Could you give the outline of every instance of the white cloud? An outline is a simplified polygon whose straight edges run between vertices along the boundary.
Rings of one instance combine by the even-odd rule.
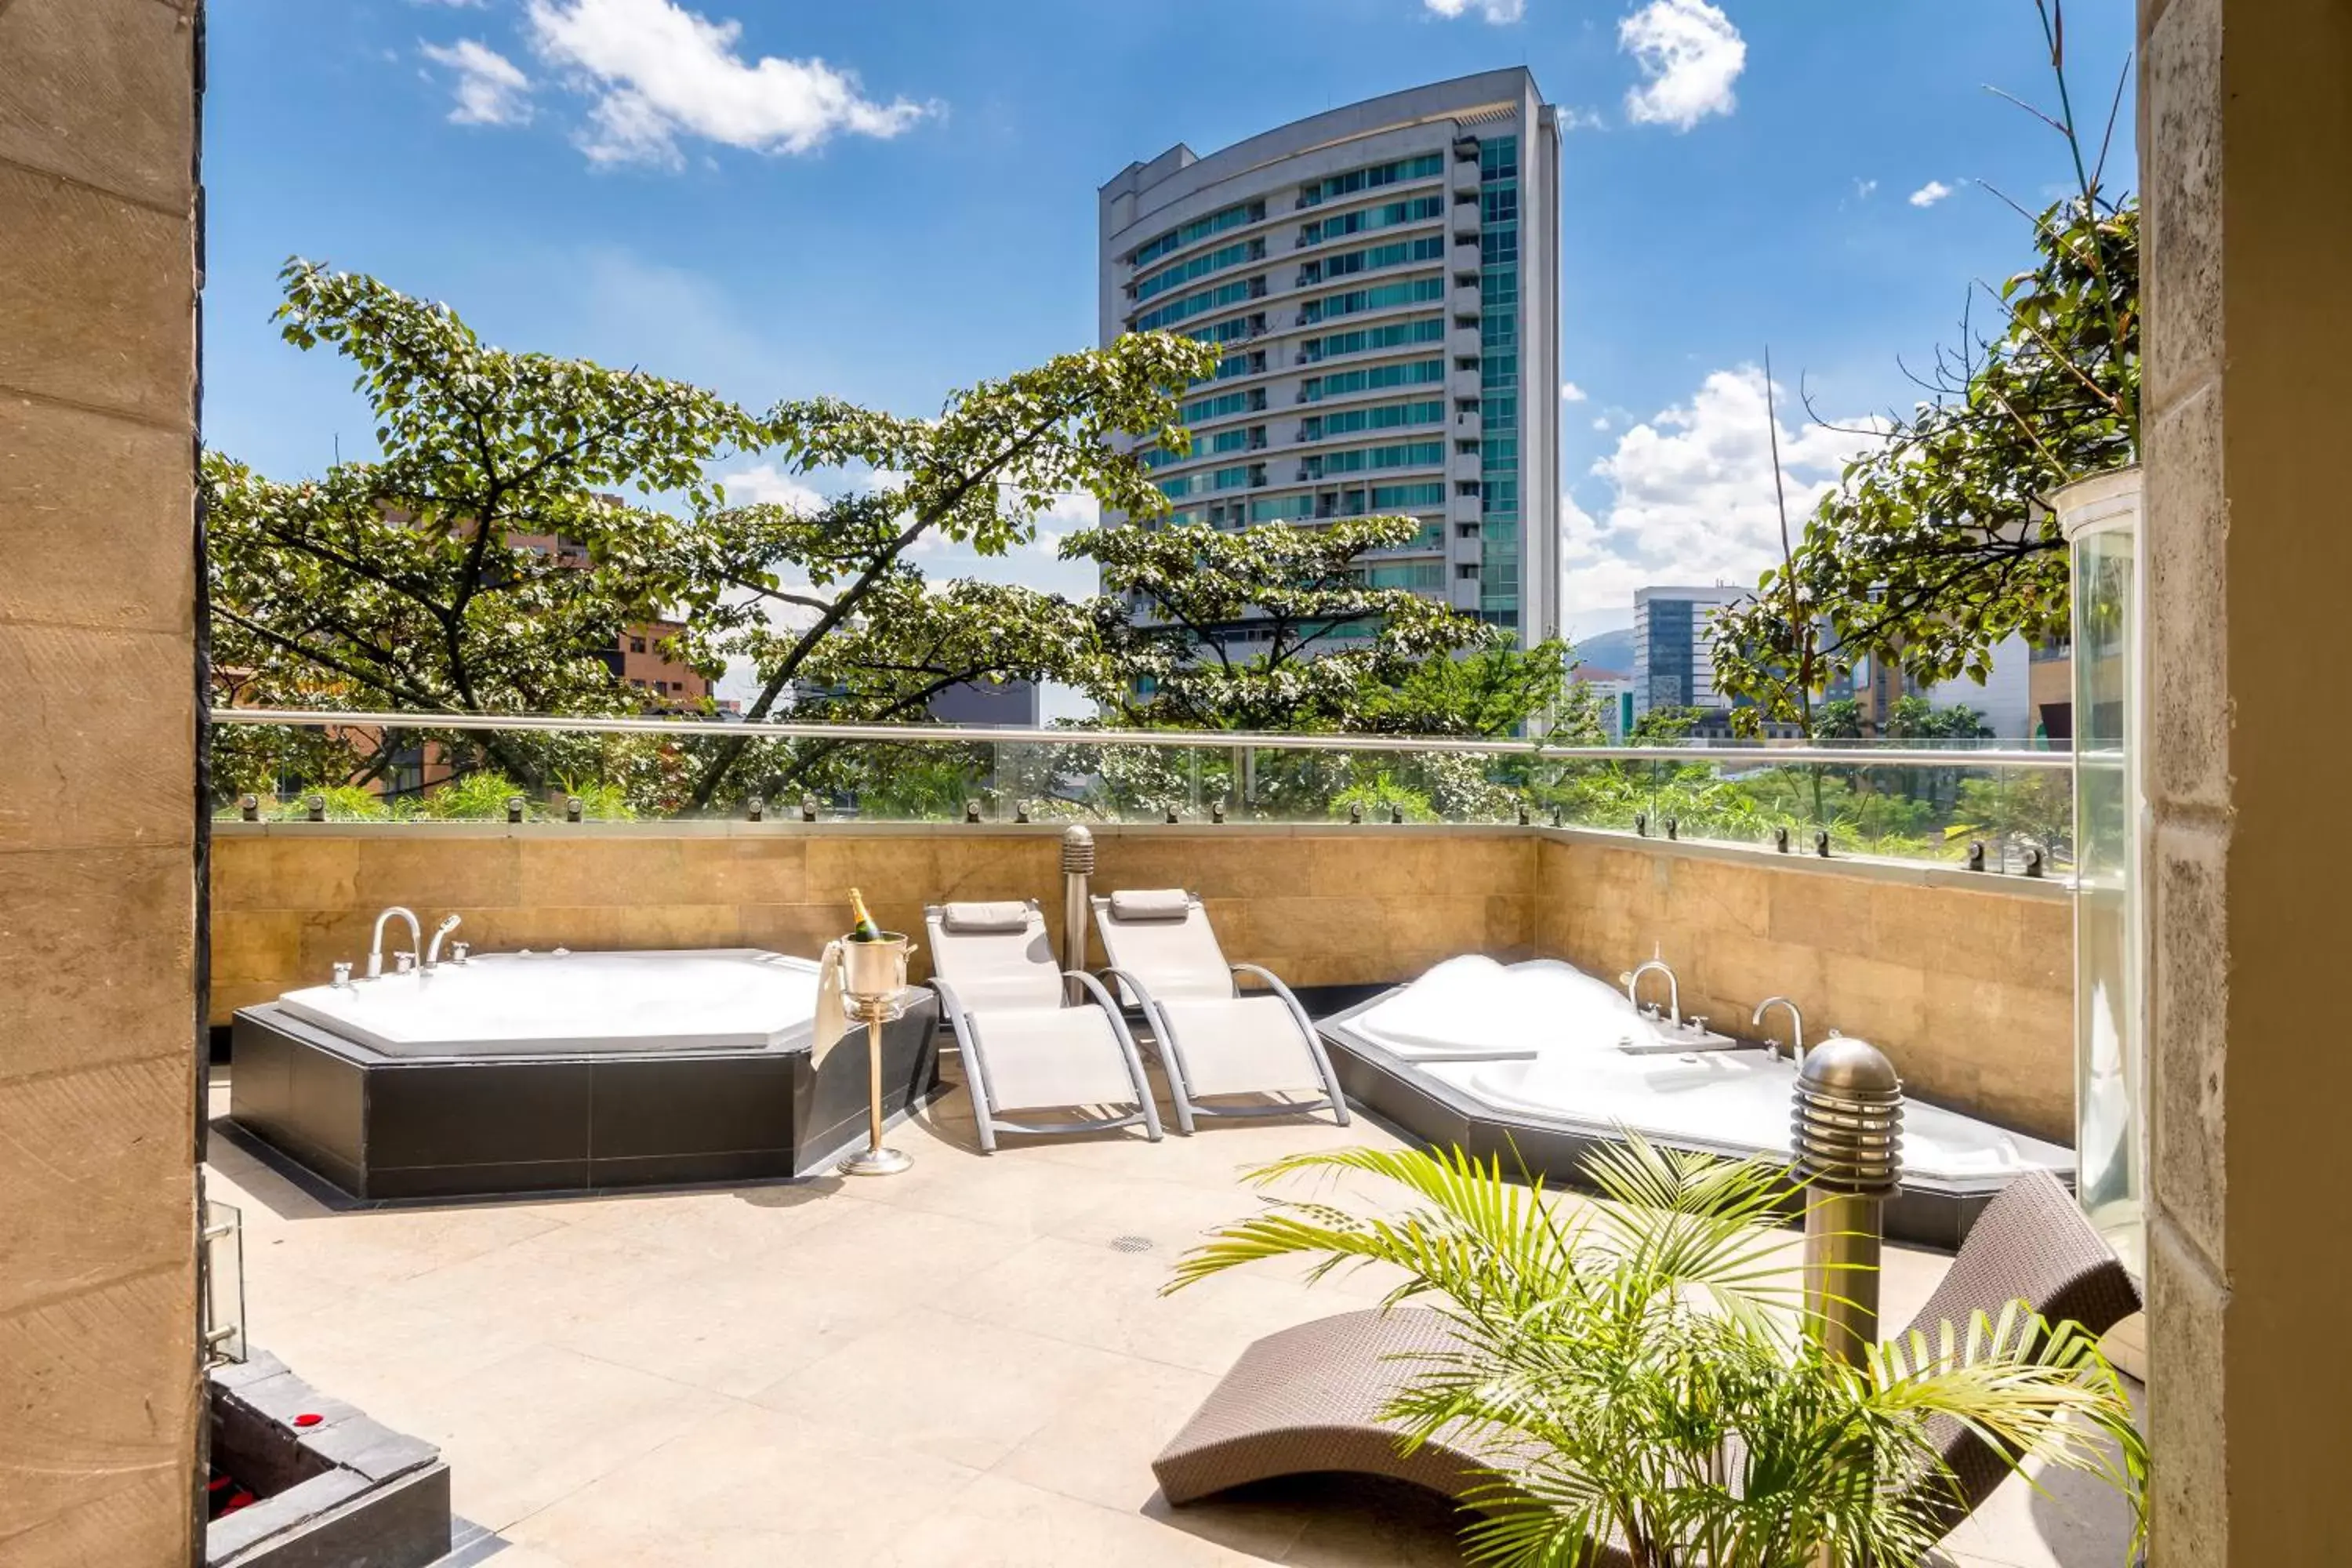
[[[1585,390],[1571,381],[1563,381],[1560,387],[1560,395],[1565,403],[1581,403],[1587,400],[1588,395]]]
[[[1448,18],[1459,17],[1474,8],[1490,24],[1503,25],[1519,21],[1524,15],[1525,0],[1423,0],[1428,12]]]
[[[1879,183],[1876,179],[1864,179],[1858,178],[1853,182],[1856,200],[1866,200],[1875,192]]]
[[[1558,110],[1559,128],[1563,134],[1581,130],[1604,130],[1606,123],[1604,118],[1597,109],[1567,107]]]
[[[892,138],[940,109],[898,98],[886,104],[864,97],[856,76],[814,58],[800,61],[766,55],[748,63],[736,48],[742,26],[737,21],[711,21],[667,0],[526,0],[534,47],[546,61],[572,74],[596,100],[579,141],[592,161],[602,163],[644,163],[674,168],[683,166],[680,137],[698,137],[760,153],[796,154],[814,151],[837,133]]]
[[[1605,413],[1594,416],[1591,421],[1591,428],[1600,431],[1606,431],[1611,427],[1612,424],[1611,416]]]
[[[1924,185],[1911,194],[1907,199],[1913,206],[1922,208],[1930,207],[1952,194],[1952,188],[1940,181],[1932,179]]]
[[[1620,49],[1633,54],[1645,79],[1642,86],[1628,89],[1625,101],[1628,117],[1635,122],[1666,124],[1685,132],[1710,114],[1729,114],[1737,105],[1732,85],[1744,68],[1746,44],[1724,13],[1705,0],[1654,0],[1646,6],[1622,18],[1619,26]]]
[[[459,124],[505,125],[524,123],[530,118],[531,107],[527,100],[532,86],[528,77],[507,58],[475,39],[460,39],[453,46],[420,45],[423,57],[457,74],[454,89],[455,105],[447,118]]]
[[[827,498],[795,475],[781,470],[773,463],[763,463],[719,474],[718,478],[726,488],[730,504],[779,504],[803,515],[818,511],[826,504]]]
[[[1592,467],[1611,495],[1596,516],[1565,495],[1562,501],[1563,609],[1577,614],[1629,608],[1634,589],[1653,584],[1731,584],[1747,587],[1781,556],[1763,374],[1751,366],[1709,374],[1692,398],[1622,432],[1614,449]],[[1835,483],[1844,463],[1874,439],[1811,425],[1793,428],[1785,421],[1794,400],[1777,388],[1780,464],[1792,532]]]

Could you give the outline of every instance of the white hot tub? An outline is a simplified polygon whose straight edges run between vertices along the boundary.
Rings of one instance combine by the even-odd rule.
[[[805,1038],[815,1012],[819,968],[814,961],[749,948],[684,951],[481,953],[462,965],[446,962],[434,972],[354,980],[349,987],[316,986],[284,994],[277,1005],[289,1016],[385,1056],[564,1055],[778,1048]]]

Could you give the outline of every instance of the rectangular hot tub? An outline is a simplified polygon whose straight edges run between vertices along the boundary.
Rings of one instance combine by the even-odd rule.
[[[436,972],[300,990],[235,1015],[228,1118],[236,1130],[360,1200],[408,1199],[788,1178],[817,1173],[862,1138],[867,1106],[866,1034],[856,1026],[818,1063],[810,1047],[816,992],[815,963],[748,949],[666,952],[491,954]],[[938,1092],[931,993],[908,992],[907,1015],[882,1031],[886,1113],[898,1115]]]

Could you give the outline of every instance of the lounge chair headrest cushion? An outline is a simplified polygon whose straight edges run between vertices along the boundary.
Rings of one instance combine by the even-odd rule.
[[[1113,891],[1109,896],[1109,909],[1113,918],[1124,921],[1181,921],[1189,917],[1192,906],[1191,895],[1181,888],[1176,889]]]
[[[988,902],[950,902],[942,907],[941,924],[946,931],[960,933],[991,933],[1020,931],[1026,929],[1031,912],[1027,903],[1013,900]]]

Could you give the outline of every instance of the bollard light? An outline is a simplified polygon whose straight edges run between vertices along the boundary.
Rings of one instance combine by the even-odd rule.
[[[584,810],[583,799],[575,795],[566,796],[565,805],[565,819],[567,823],[578,824],[583,820]]]
[[[982,820],[982,804],[977,798],[966,800],[964,811],[964,821],[968,824],[979,824]]]
[[[1362,812],[1360,805],[1351,804],[1349,809],[1349,820],[1350,824],[1360,824],[1362,820]]]
[[[1064,972],[1079,973],[1086,969],[1087,924],[1090,914],[1087,885],[1097,862],[1093,833],[1083,825],[1071,825],[1062,836],[1060,858],[1065,883],[1064,938]],[[1084,1002],[1083,988],[1078,981],[1064,980],[1067,998],[1075,1005]]]
[[[1169,825],[1177,825],[1181,819],[1179,811],[1171,805],[1166,808],[1164,815],[1164,824]]]
[[[2037,846],[2027,849],[2024,874],[2027,878],[2039,879],[2044,877],[2045,866],[2044,851]]]
[[[1901,1081],[1888,1058],[1865,1041],[1836,1036],[1807,1050],[1797,1078],[1792,1108],[1792,1170],[1808,1184],[1804,1262],[1806,1328],[1849,1364],[1858,1364],[1876,1338],[1884,1202],[1900,1187],[1903,1099]]]
[[[1016,824],[1027,824],[1030,820],[1027,802],[1024,799],[1015,802],[1014,820]]]
[[[322,795],[313,794],[306,797],[305,804],[307,820],[315,823],[324,822],[326,816],[326,800]]]
[[[520,824],[524,819],[527,805],[525,797],[519,795],[509,795],[505,801],[506,819],[509,824]]]
[[[1982,840],[1972,840],[1969,847],[1967,862],[1968,869],[1974,872],[1982,872],[1987,869],[1986,847]]]
[[[1670,816],[1665,817],[1664,822],[1665,837],[1668,840],[1675,840],[1678,837],[1678,819]]]
[[[819,802],[814,793],[804,793],[801,800],[801,819],[805,823],[813,823],[818,819]]]
[[[1223,824],[1225,820],[1225,813],[1223,801],[1220,799],[1211,802],[1211,820],[1213,824]]]
[[[1638,836],[1647,837],[1648,832],[1648,818],[1646,813],[1636,813],[1634,819],[1634,826]]]
[[[761,795],[755,794],[749,796],[746,803],[748,820],[756,824],[763,820],[766,799]]]
[[[1525,802],[1521,802],[1517,805],[1516,816],[1517,825],[1524,826],[1529,825],[1530,819],[1530,813],[1528,805]]]
[[[1550,824],[1552,827],[1559,828],[1564,826],[1564,807],[1556,805],[1552,809]]]
[[[1774,828],[1774,842],[1777,853],[1789,854],[1790,847],[1790,830],[1785,825]]]
[[[238,804],[239,816],[242,820],[250,822],[260,820],[258,797],[251,793],[239,795]]]
[[[1826,829],[1816,829],[1814,836],[1814,846],[1816,856],[1826,858],[1831,857],[1830,835]]]
[[[1403,820],[1401,808],[1398,805],[1391,803],[1390,808],[1390,816],[1389,819],[1391,825],[1401,825]]]

